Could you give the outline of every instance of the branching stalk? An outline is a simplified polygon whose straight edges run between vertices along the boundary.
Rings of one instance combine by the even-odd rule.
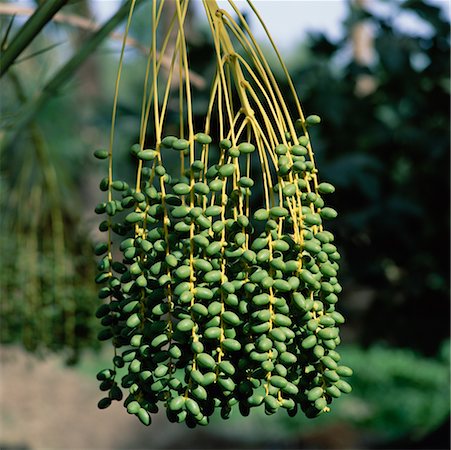
[[[66,4],[68,0],[54,0],[44,2],[38,7],[34,13],[20,29],[11,42],[1,54],[0,71],[0,78],[4,75],[16,59],[33,40],[58,11]]]

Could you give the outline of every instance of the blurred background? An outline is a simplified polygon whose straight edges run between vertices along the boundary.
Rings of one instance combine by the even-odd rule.
[[[94,314],[99,302],[94,281],[97,266],[91,249],[98,236],[95,206],[103,197],[97,186],[105,170],[91,155],[96,148],[107,147],[117,65],[126,13],[117,14],[124,2],[110,0],[69,1],[23,50],[0,78],[0,201],[1,209],[0,260],[1,339],[0,408],[0,449],[212,449],[448,449],[450,402],[449,204],[450,134],[450,3],[445,0],[255,1],[283,54],[307,115],[320,114],[322,122],[312,137],[321,179],[338,187],[331,204],[341,213],[332,226],[342,258],[340,311],[346,316],[340,352],[345,363],[354,369],[353,393],[335,402],[331,413],[313,420],[282,413],[269,417],[258,411],[243,419],[237,412],[227,423],[216,417],[207,428],[190,430],[183,425],[170,424],[163,413],[146,429],[117,403],[104,412],[96,409],[101,395],[95,375],[111,359],[111,348],[97,343],[99,324]],[[115,169],[126,178],[131,170],[127,149],[137,141],[143,77],[149,40],[148,2],[144,2],[135,16],[125,54],[125,68],[120,91],[116,143],[124,157]],[[215,60],[204,58],[213,51],[200,0],[192,1],[187,30],[191,67],[198,77],[195,93],[195,115],[203,116]],[[0,36],[2,52],[16,37],[32,11],[43,1],[0,1]],[[271,60],[271,51],[256,21],[249,15],[250,25]],[[282,92],[288,92],[288,85],[281,79]],[[103,35],[96,30],[107,22]]]

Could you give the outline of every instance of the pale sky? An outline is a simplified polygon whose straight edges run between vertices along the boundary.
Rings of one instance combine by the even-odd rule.
[[[298,44],[306,35],[310,31],[320,31],[332,38],[338,38],[341,34],[341,23],[346,16],[347,6],[347,0],[254,0],[254,4],[257,8],[274,39],[278,47],[288,51],[294,44]],[[103,20],[113,13],[121,2],[117,0],[90,0],[99,21]],[[413,16],[406,13],[396,17],[396,22],[398,26],[415,33],[427,33],[427,28]],[[369,8],[391,16],[390,6],[382,0],[366,0]],[[430,3],[440,5],[450,18],[450,0],[426,0]],[[253,31],[258,39],[264,39],[264,32],[254,19]],[[203,8],[201,0],[192,0],[196,7],[196,12],[202,18]],[[249,10],[244,0],[235,0],[236,4],[245,10]],[[227,1],[219,0],[220,7],[226,8]]]
[[[289,50],[298,43],[311,31],[321,31],[331,38],[337,38],[341,36],[341,24],[346,15],[348,0],[253,0],[254,5],[256,6],[278,47],[284,50]],[[395,17],[395,22],[397,26],[404,29],[410,33],[416,34],[428,33],[427,27],[412,14],[406,13],[394,15],[390,3],[383,0],[366,0],[366,4],[369,9],[388,16]],[[124,0],[90,0],[96,21],[101,23],[115,12]],[[450,6],[450,0],[425,0],[429,3],[440,6],[447,17],[451,17]],[[255,18],[251,23],[254,33],[259,40],[263,40],[265,35]],[[202,0],[191,0],[195,6],[196,12],[201,19],[203,15]],[[34,0],[15,0],[16,5],[35,6]],[[245,0],[235,0],[235,2],[243,11],[250,10]],[[227,10],[227,0],[218,0],[219,5]],[[248,17],[253,17],[251,13]]]
[[[325,31],[331,37],[340,37],[340,24],[346,15],[346,1],[336,0],[255,0],[254,4],[279,48],[290,48],[294,44],[298,44],[308,31],[315,30]],[[244,0],[235,2],[243,11],[249,11],[248,20],[257,39],[264,39],[266,35]],[[217,1],[221,8],[228,9],[227,1]],[[201,2],[196,2],[200,16],[203,11]]]

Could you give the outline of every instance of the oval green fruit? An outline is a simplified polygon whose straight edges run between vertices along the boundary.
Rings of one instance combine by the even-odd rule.
[[[309,115],[305,120],[306,123],[310,125],[315,125],[320,123],[321,121],[321,120],[320,116],[316,115]]]
[[[349,377],[353,375],[353,373],[352,369],[346,366],[339,366],[336,368],[336,372],[341,376],[345,377]]]
[[[273,286],[275,289],[281,292],[289,292],[291,289],[290,283],[282,279],[278,279],[274,281]]]
[[[225,164],[220,167],[219,170],[219,174],[223,177],[229,177],[234,174],[235,170],[235,165],[231,163],[227,164]]]
[[[333,293],[330,293],[326,296],[324,298],[325,301],[330,304],[334,304],[338,302],[338,298],[336,294],[332,292]],[[337,321],[337,323],[341,323],[339,322]],[[332,313],[331,314],[332,316]]]
[[[307,147],[306,149],[305,146],[301,145],[293,145],[290,150],[293,155],[298,156],[306,156],[308,153]]]
[[[267,373],[272,372],[274,369],[274,364],[272,361],[268,360],[262,362],[260,367]]]
[[[250,188],[254,186],[254,182],[251,178],[247,177],[241,177],[238,182],[239,186],[246,188]]]
[[[302,348],[307,349],[313,348],[316,344],[317,343],[317,339],[316,335],[313,334],[303,339],[301,344]]]
[[[230,361],[222,360],[218,365],[220,370],[224,372],[225,374],[230,375],[230,376],[235,374],[235,368]]]
[[[284,196],[289,197],[294,196],[296,193],[296,187],[294,184],[288,183],[283,187],[282,191]]]
[[[274,206],[276,207],[272,207],[269,212],[271,216],[276,218],[280,218],[288,216],[289,213],[287,209],[283,207],[279,206]]]
[[[203,334],[205,338],[210,339],[219,339],[221,335],[222,331],[221,328],[217,327],[210,327],[205,330]]]
[[[289,352],[284,352],[280,354],[279,357],[280,362],[284,364],[285,365],[291,365],[297,362],[297,358],[293,353]]]
[[[157,152],[154,150],[150,149],[146,149],[139,152],[138,152],[136,156],[140,159],[146,161],[151,161],[155,159],[157,155]]]
[[[221,318],[222,316],[223,321],[232,326],[236,326],[240,324],[241,321],[237,314],[232,311],[226,311],[222,314]]]
[[[137,313],[133,313],[127,320],[126,323],[127,327],[132,328],[136,328],[141,322],[141,320],[138,314]]]
[[[334,398],[338,398],[341,396],[341,392],[335,385],[331,385],[331,386],[326,387],[326,391],[330,396]]]
[[[222,342],[222,347],[227,350],[230,351],[238,351],[241,349],[241,345],[240,342],[234,339],[233,339],[227,338],[229,339],[224,339]]]
[[[274,150],[277,155],[285,155],[287,153],[288,149],[288,147],[284,144],[280,144],[276,146]]]
[[[264,400],[264,396],[260,394],[256,393],[254,393],[249,397],[248,397],[247,401],[249,404],[250,405],[255,407],[260,405],[262,404]]]
[[[211,191],[216,192],[221,191],[223,187],[223,181],[219,179],[215,180],[214,180],[209,183],[209,187]]]
[[[208,246],[206,249],[206,254],[209,256],[214,256],[220,252],[222,248],[222,243],[217,241],[215,241],[208,245]]]
[[[333,359],[329,356],[324,356],[321,360],[322,364],[327,368],[332,370],[337,369],[337,364],[334,359]]]
[[[136,401],[131,401],[127,406],[127,412],[130,414],[137,414],[141,407],[141,405]]]
[[[337,271],[333,268],[331,264],[325,263],[320,265],[320,270],[322,274],[328,277],[336,277],[337,275]]]
[[[187,398],[185,404],[187,410],[194,416],[195,416],[199,415],[200,411],[200,408],[197,402],[194,400],[190,398]]]
[[[206,390],[203,386],[200,385],[191,391],[193,396],[197,398],[199,400],[205,400],[208,398],[208,394]]]
[[[198,224],[201,228],[205,229],[209,229],[211,227],[212,223],[210,218],[203,216],[205,215],[201,215],[195,219],[196,224]]]
[[[221,149],[225,149],[226,150],[231,148],[232,146],[232,142],[228,139],[222,139],[219,144]]]
[[[332,184],[324,182],[323,182],[318,185],[318,191],[323,194],[330,194],[335,192],[335,188]]]
[[[143,213],[131,212],[133,213],[129,213],[125,218],[125,221],[131,224],[134,224],[139,222],[143,220],[144,218],[144,217]]]
[[[190,377],[197,383],[201,385],[204,385],[204,375],[198,370],[194,370],[190,372]]]
[[[251,326],[251,329],[253,333],[258,334],[262,334],[266,332],[270,329],[270,324],[269,322],[265,322],[260,324]]]
[[[330,381],[335,382],[337,382],[340,378],[336,371],[334,370],[326,369],[325,371],[324,369],[323,376],[326,378]]]
[[[313,253],[315,254],[320,252],[321,250],[321,246],[315,242],[309,241],[305,242],[304,243],[304,249],[308,251],[309,253]]]
[[[307,225],[312,226],[318,226],[322,224],[321,219],[319,215],[310,213],[304,216],[304,220]]]
[[[262,362],[266,361],[270,358],[270,354],[266,352],[260,353],[261,352],[251,351],[250,355],[249,355],[251,360],[258,362]]]
[[[280,407],[280,403],[278,401],[274,396],[270,395],[266,395],[264,398],[264,402],[266,407],[267,407],[271,410],[276,410]]]
[[[290,382],[288,382],[284,389],[283,387],[283,392],[288,394],[289,395],[297,395],[299,391],[299,388],[294,384]]]
[[[104,149],[99,149],[94,152],[94,156],[98,159],[103,160],[108,158],[109,154],[108,150]]]
[[[336,218],[338,214],[336,210],[332,208],[328,207],[326,207],[321,209],[320,214],[324,219],[332,219]]]
[[[289,317],[285,315],[280,313],[276,313],[273,318],[273,323],[280,327],[289,327],[292,325],[292,321]]]
[[[275,368],[275,372],[281,376],[285,378],[287,376],[288,372],[287,368],[281,364],[276,364]]]
[[[194,314],[195,313],[200,316],[204,317],[208,315],[208,311],[207,307],[199,303],[195,303],[191,308],[191,310]]]
[[[207,145],[211,143],[212,142],[212,138],[207,134],[203,133],[197,133],[194,137],[195,140],[199,143],[203,145]]]
[[[144,408],[140,408],[137,414],[138,417],[141,422],[142,423],[147,426],[150,425],[151,421],[150,415],[149,414]]]
[[[204,281],[208,282],[209,283],[213,283],[220,282],[222,278],[222,272],[219,270],[213,270],[204,274]]]
[[[177,139],[172,142],[172,148],[179,151],[182,151],[189,148],[189,142],[186,140],[182,138],[183,139]]]
[[[177,137],[168,135],[170,136],[168,136],[164,137],[161,142],[161,143],[164,147],[168,148],[172,147],[172,145],[177,139]]]
[[[129,188],[128,184],[124,181],[120,180],[117,180],[112,182],[111,186],[114,190],[119,191],[125,191]],[[121,201],[121,204],[123,207],[122,203]]]
[[[254,214],[254,219],[260,221],[267,220],[269,217],[269,211],[265,209],[258,209]]]
[[[256,343],[258,351],[265,352],[271,349],[273,345],[272,340],[265,337],[262,338],[258,339],[257,343]]]
[[[257,318],[262,322],[266,322],[270,320],[272,316],[272,312],[268,309],[263,309],[257,312]]]
[[[193,241],[198,247],[203,248],[207,248],[210,243],[209,239],[206,237],[200,234],[198,234],[193,237]]]
[[[319,398],[314,402],[314,404],[315,408],[319,411],[325,410],[324,409],[327,405],[327,400],[323,397]]]
[[[335,382],[335,385],[341,392],[346,393],[350,393],[352,390],[352,388],[349,383],[344,380],[339,380]]]
[[[285,272],[286,268],[285,263],[282,258],[282,257],[278,258],[273,258],[270,262],[270,266],[274,269],[284,272]],[[281,281],[285,281],[283,280],[278,280]]]
[[[185,403],[185,397],[180,395],[174,398],[169,402],[168,406],[170,410],[174,411],[178,411],[182,409],[184,407]]]
[[[206,272],[213,270],[213,268],[210,262],[204,259],[195,259],[193,262],[195,269]]]
[[[269,331],[269,336],[275,341],[283,342],[286,340],[286,336],[282,329],[278,328],[274,328]]]
[[[321,339],[329,340],[330,339],[334,339],[338,337],[339,333],[339,329],[334,327],[332,328],[324,328],[318,331],[317,334]]]
[[[175,207],[172,211],[172,216],[175,218],[182,218],[186,217],[189,213],[190,211],[188,207],[184,205],[180,205],[182,206]]]
[[[194,327],[195,326],[194,322],[190,319],[184,319],[179,322],[178,322],[176,327],[178,331],[185,332],[191,331]]]
[[[189,278],[191,274],[191,268],[188,266],[184,265],[177,268],[174,273],[178,278],[183,279]]]
[[[289,243],[281,239],[277,239],[272,242],[272,246],[274,250],[282,252],[287,252],[290,248],[290,247]]]
[[[194,192],[196,192],[198,194],[204,195],[208,195],[210,191],[210,190],[209,186],[205,183],[201,182],[196,182],[194,185]]]
[[[300,276],[302,280],[306,283],[311,286],[316,286],[318,282],[316,281],[311,272],[305,269],[302,269],[300,272]]]
[[[217,205],[214,205],[207,207],[205,211],[205,216],[209,217],[222,215],[221,214],[222,212],[222,207]]]
[[[278,388],[282,388],[286,387],[287,383],[288,383],[286,379],[284,377],[276,375],[274,375],[269,378],[269,380],[270,384]]]
[[[270,302],[270,298],[269,294],[265,293],[264,293],[256,295],[252,298],[252,302],[256,305],[258,306],[262,306],[267,304]]]
[[[196,287],[194,291],[194,296],[202,300],[211,300],[213,297],[213,293],[210,289],[203,287]]]
[[[216,363],[212,356],[206,353],[202,353],[197,355],[197,361],[200,366],[205,368],[212,369],[216,366]]]
[[[235,389],[236,385],[234,381],[230,378],[225,378],[222,377],[218,378],[218,383],[222,388],[224,391],[228,391],[231,392]]]
[[[297,308],[301,310],[301,311],[305,311],[306,309],[306,301],[304,296],[299,292],[295,292],[293,295],[293,301]]]
[[[268,261],[270,257],[270,251],[267,249],[262,249],[257,253],[257,257],[256,258],[258,263],[262,264],[263,263],[268,262]]]
[[[238,148],[240,152],[240,153],[247,154],[251,153],[255,151],[255,147],[253,144],[249,143],[242,143],[240,144],[239,144]]]
[[[340,361],[341,357],[339,353],[334,350],[329,350],[329,355],[333,360],[337,362]]]
[[[327,327],[333,326],[335,325],[335,321],[331,315],[321,315],[319,318],[319,323],[324,326]]]
[[[166,334],[162,334],[157,336],[151,341],[150,345],[155,348],[158,348],[166,344],[169,340]]]
[[[178,195],[186,195],[190,193],[190,187],[188,184],[184,183],[179,183],[173,186],[173,191]]]
[[[324,392],[322,388],[320,387],[314,387],[316,388],[312,388],[307,394],[307,397],[309,401],[313,402],[322,396]]]
[[[333,311],[330,315],[337,324],[341,324],[345,323],[345,319],[343,315],[337,311]]]

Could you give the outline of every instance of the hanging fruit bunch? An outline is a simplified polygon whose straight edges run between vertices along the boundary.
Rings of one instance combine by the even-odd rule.
[[[245,416],[254,407],[262,406],[268,415],[284,408],[292,417],[301,409],[309,418],[328,411],[332,399],[352,390],[346,379],[353,371],[341,363],[336,347],[340,342],[339,327],[345,320],[336,307],[341,287],[337,279],[339,253],[323,223],[337,216],[336,210],[325,205],[325,198],[335,190],[331,184],[319,181],[307,128],[320,122],[319,116],[304,117],[292,83],[277,50],[275,50],[288,81],[297,110],[291,115],[270,67],[238,8],[230,1],[240,23],[212,0],[203,1],[214,44],[216,67],[203,129],[194,129],[188,51],[183,28],[189,1],[177,0],[166,34],[158,34],[160,18],[168,12],[164,1],[152,2],[152,49],[146,71],[139,142],[130,149],[136,164],[136,178],[132,186],[113,177],[114,112],[110,150],[99,150],[94,155],[108,164],[108,176],[99,184],[108,197],[96,210],[105,217],[99,228],[106,233],[106,241],[98,245],[100,298],[105,300],[96,312],[104,327],[98,338],[111,341],[114,348],[113,366],[99,372],[100,389],[108,393],[98,404],[102,409],[125,396],[125,408],[148,426],[152,415],[164,405],[169,421],[205,425],[216,409],[227,419],[235,406]],[[167,134],[166,129],[174,130],[174,121],[168,122],[169,105],[178,104],[178,135]],[[168,71],[161,70],[163,57],[172,61]],[[253,193],[263,191],[263,201],[253,200]],[[120,253],[113,253],[116,234]]]
[[[91,247],[77,230],[79,225],[78,218],[68,208],[63,192],[68,187],[63,184],[72,177],[61,167],[55,168],[55,158],[36,125],[31,125],[28,144],[21,146],[21,153],[10,155],[0,190],[10,193],[1,197],[2,212],[0,246],[0,296],[1,300],[0,317],[1,325],[0,340],[2,344],[20,344],[28,351],[43,355],[49,352],[62,352],[67,362],[72,364],[77,361],[81,350],[99,346],[96,337],[99,327],[92,315],[92,309],[96,307],[92,251]]]

